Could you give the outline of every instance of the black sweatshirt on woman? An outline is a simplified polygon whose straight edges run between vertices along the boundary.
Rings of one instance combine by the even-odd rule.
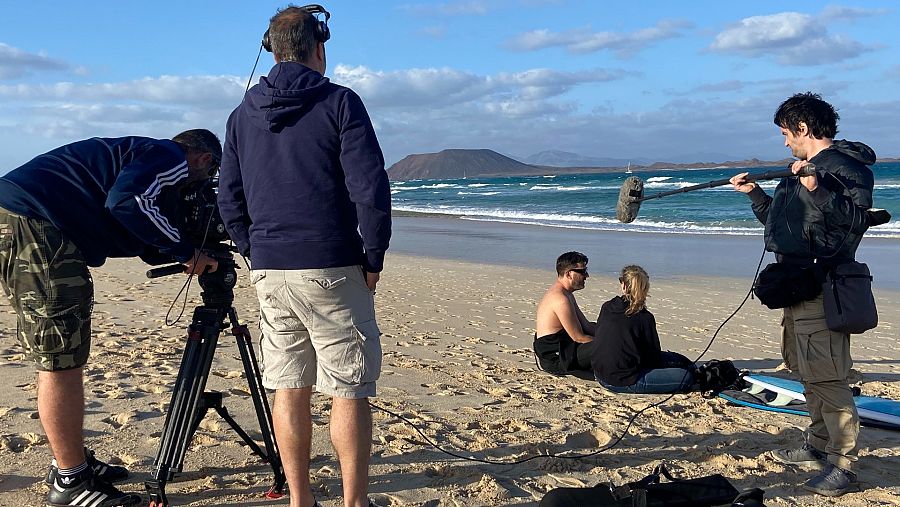
[[[645,308],[632,315],[625,315],[629,303],[621,296],[617,296],[603,304],[599,315],[594,340],[595,346],[592,363],[595,376],[607,384],[621,387],[633,385],[646,370],[656,368],[660,362],[661,347],[654,316]]]

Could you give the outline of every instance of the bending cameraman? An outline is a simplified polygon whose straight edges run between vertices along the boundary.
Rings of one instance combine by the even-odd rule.
[[[754,214],[765,226],[765,248],[775,253],[777,262],[791,266],[795,270],[827,270],[840,263],[854,259],[856,251],[869,224],[866,210],[872,207],[873,173],[868,166],[876,161],[875,153],[865,144],[834,139],[839,117],[833,107],[818,95],[809,92],[795,95],[780,104],[773,120],[785,138],[785,144],[797,159],[791,167],[795,175],[807,164],[815,164],[816,175],[782,179],[771,198],[759,186],[744,179],[747,172],[730,178],[735,190],[749,194]],[[824,469],[803,486],[818,494],[837,496],[860,489],[855,474],[850,470],[857,459],[858,447],[859,418],[848,382],[852,359],[850,355],[850,335],[827,329],[822,291],[817,286],[812,289],[819,296],[785,307],[782,322],[782,354],[787,367],[801,375],[811,420],[805,444],[797,449],[775,451],[773,455],[778,461]]]
[[[105,465],[84,447],[83,429],[84,407],[83,368],[89,357],[91,337],[90,318],[93,301],[93,286],[88,267],[99,267],[110,257],[128,257],[163,253],[185,264],[185,272],[202,272],[208,265],[213,271],[218,264],[181,239],[177,227],[178,190],[188,183],[210,177],[221,158],[221,143],[213,133],[200,129],[183,132],[170,141],[140,137],[94,138],[59,147],[0,177],[0,284],[18,316],[18,339],[38,368],[38,411],[54,457],[48,480],[52,483],[46,505],[74,505],[89,498],[95,507],[139,504],[141,497],[122,493],[110,484],[128,477],[127,469]]]
[[[291,493],[291,507],[314,505],[309,476],[312,386],[332,397],[330,424],[331,439],[340,462],[345,507],[367,506],[368,468],[371,453],[372,421],[367,399],[375,394],[382,360],[379,330],[375,320],[373,296],[391,235],[390,192],[382,154],[364,104],[352,90],[331,83],[324,77],[327,12],[319,6],[287,7],[271,18],[267,38],[277,64],[250,90],[228,120],[218,199],[221,216],[241,253],[252,258],[252,279],[260,300],[261,354],[264,386],[276,390],[273,412],[274,429]],[[316,20],[317,12],[326,16],[325,20]]]

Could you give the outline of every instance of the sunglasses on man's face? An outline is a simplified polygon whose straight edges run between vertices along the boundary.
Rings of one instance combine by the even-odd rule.
[[[574,268],[569,270],[570,271],[578,273],[584,276],[588,276],[588,272],[587,268]]]

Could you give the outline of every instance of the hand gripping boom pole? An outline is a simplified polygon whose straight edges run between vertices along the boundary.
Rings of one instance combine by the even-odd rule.
[[[704,189],[722,186],[730,184],[730,179],[721,179],[664,192],[648,196],[643,195],[644,182],[634,175],[626,179],[622,186],[616,208],[616,218],[623,223],[632,223],[636,218],[640,207],[640,203],[647,200]],[[796,175],[788,168],[787,170],[770,171],[756,174],[748,174],[745,178],[746,182],[762,181],[790,177]],[[806,164],[797,176],[810,176],[815,174],[816,169],[813,164]]]

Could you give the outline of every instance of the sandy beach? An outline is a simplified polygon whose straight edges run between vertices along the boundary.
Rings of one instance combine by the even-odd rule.
[[[664,347],[695,358],[745,297],[762,250],[762,238],[677,237],[671,238],[479,223],[437,218],[399,217],[395,222],[395,237],[376,296],[377,319],[383,335],[384,367],[375,404],[410,419],[427,438],[460,455],[507,462],[547,453],[592,453],[623,432],[631,415],[663,397],[613,395],[595,383],[570,377],[556,378],[536,370],[531,349],[536,303],[555,277],[552,266],[558,253],[577,249],[590,256],[591,279],[576,296],[587,317],[594,319],[602,303],[616,294],[615,272],[625,263],[642,263],[651,275],[650,309],[656,317]],[[722,473],[738,488],[765,488],[768,506],[833,505],[833,501],[807,493],[798,487],[811,473],[776,463],[768,451],[799,443],[808,418],[732,406],[723,400],[680,394],[662,406],[644,412],[616,448],[586,459],[538,458],[519,465],[494,465],[457,459],[432,448],[414,428],[395,417],[375,409],[371,496],[382,506],[462,506],[535,505],[550,488],[638,480],[664,461],[675,474],[688,477]],[[102,460],[128,465],[134,476],[121,489],[142,491],[154,460],[191,313],[199,303],[198,286],[193,285],[180,323],[166,327],[166,311],[185,279],[181,275],[148,281],[138,260],[114,260],[93,272],[96,288],[92,357],[86,369],[86,440]],[[37,418],[34,370],[15,342],[15,316],[9,306],[1,306],[0,323],[0,506],[42,506],[47,487],[42,482],[51,455]],[[187,454],[184,471],[167,489],[174,506],[286,506],[288,501],[263,499],[272,475],[215,413],[202,423]],[[862,393],[900,399],[900,284],[900,273],[887,263],[898,252],[897,242],[864,242],[861,254],[875,273],[880,326],[851,340]],[[778,339],[780,312],[768,310],[753,298],[722,329],[704,359],[727,358],[743,369],[772,372],[781,364]],[[900,432],[863,427],[860,434],[859,476],[865,491],[840,498],[839,506],[900,505]],[[223,332],[207,389],[224,392],[227,409],[255,436],[254,416],[234,338]],[[342,506],[339,469],[327,435],[328,398],[314,394],[313,481],[315,495],[326,507]],[[256,296],[246,271],[241,269],[234,307],[258,339]]]

